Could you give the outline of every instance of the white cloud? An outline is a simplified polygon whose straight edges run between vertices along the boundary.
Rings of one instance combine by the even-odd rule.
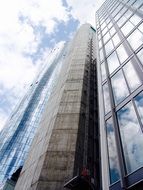
[[[94,27],[95,25],[95,12],[101,5],[105,0],[95,0],[97,1],[89,0],[81,0],[83,1],[76,0],[72,1],[74,0],[67,0],[68,5],[72,7],[71,13],[72,15],[73,16],[81,22],[79,23],[83,23],[87,22],[93,25]]]
[[[52,33],[57,30],[57,26],[60,21],[67,23],[69,18],[69,12],[66,7],[63,6],[62,0],[23,0],[15,0],[11,1],[7,0],[0,0],[0,64],[0,86],[3,86],[1,97],[5,95],[6,92],[9,92],[9,104],[10,102],[14,105],[17,101],[16,98],[18,99],[24,95],[25,91],[25,87],[31,83],[39,66],[38,65],[42,63],[49,49],[47,48],[39,50],[42,56],[34,64],[31,57],[26,55],[30,55],[32,56],[37,52],[38,48],[42,41],[42,37],[40,31],[38,34],[37,28],[44,27],[47,34],[48,35]],[[70,1],[72,0],[67,0],[68,5],[73,7],[72,8],[70,13],[74,18],[79,19],[80,23],[88,22],[94,25],[94,19],[95,11],[97,7],[96,3],[92,0],[88,1],[84,0],[80,3],[78,0]],[[5,121],[3,114],[1,110],[0,115],[1,120]],[[99,4],[104,0],[99,0],[98,3]]]
[[[7,119],[7,114],[4,113],[3,110],[0,109],[0,129],[2,129]]]
[[[37,27],[44,27],[47,35],[52,33],[56,29],[57,25],[57,21],[62,21],[66,23],[69,17],[68,13],[66,9],[63,5],[61,0],[52,0],[54,1],[46,0],[15,0],[11,1],[7,0],[4,1],[0,0],[0,62],[0,84],[3,88],[0,96],[6,100],[4,96],[8,91],[9,95],[9,100],[7,100],[8,104],[12,103],[13,105],[17,102],[19,98],[23,96],[26,90],[26,87],[30,84],[33,79],[40,64],[42,63],[43,59],[49,50],[46,48],[41,52],[41,57],[39,57],[39,60],[34,63],[33,62],[31,55],[33,56],[37,51],[42,39],[41,33],[36,31]],[[0,116],[0,120],[3,124],[7,117],[3,111],[1,107]],[[9,108],[12,109],[12,107]]]

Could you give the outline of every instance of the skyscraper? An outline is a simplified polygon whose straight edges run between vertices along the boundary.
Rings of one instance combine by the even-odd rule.
[[[107,0],[96,13],[96,31],[88,24],[82,25],[71,42],[66,48],[59,75],[46,106],[41,122],[31,146],[28,156],[15,189],[20,190],[60,190],[64,188],[73,189],[121,190],[143,190],[143,82],[143,2],[139,0]]]
[[[98,85],[100,125],[100,142],[102,177],[102,189],[106,190],[109,189],[115,190],[126,189],[135,189],[133,190],[143,189],[142,179],[143,181],[143,103],[143,29],[143,1],[137,0],[107,0],[97,12],[96,17],[97,26],[98,50],[99,59],[98,60]]]
[[[37,128],[39,125],[44,108],[47,102],[57,80],[59,75],[63,60],[64,60],[64,56],[66,52],[66,45],[61,45],[53,50],[50,54],[40,70],[34,81],[31,85],[29,90],[20,103],[16,108],[9,119],[6,125],[0,134],[0,186],[4,186],[3,185],[7,178],[10,178],[13,173],[22,166],[27,156],[28,151],[34,136]]]
[[[63,189],[64,185],[67,187],[71,185],[71,183],[75,183],[75,187],[79,185],[87,187],[90,186],[90,190],[94,184],[94,179],[98,179],[99,177],[96,172],[98,172],[99,161],[98,142],[98,125],[97,104],[96,63],[95,54],[96,56],[95,47],[95,31],[93,27],[88,24],[84,24],[79,29],[71,43],[68,51],[65,57],[65,62],[63,63],[58,83],[56,85],[50,97],[39,128],[32,144],[30,152],[20,176],[15,189],[17,190],[34,189],[38,189],[47,190],[45,189],[58,190]],[[80,174],[85,174],[89,172],[92,180],[89,184],[84,180],[80,178]]]

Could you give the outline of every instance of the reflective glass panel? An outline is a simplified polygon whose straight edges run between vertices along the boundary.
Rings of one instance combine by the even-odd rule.
[[[113,25],[111,21],[108,25],[109,30]]]
[[[126,17],[122,16],[118,21],[117,23],[119,27],[124,23],[125,23],[126,19],[127,21]]]
[[[137,54],[138,57],[142,64],[143,64],[143,47]]]
[[[110,30],[111,37],[113,34],[115,34],[116,31],[114,27],[113,26]]]
[[[128,57],[128,56],[125,50],[123,45],[121,45],[116,49],[120,62],[123,63]]]
[[[110,75],[118,66],[119,68],[119,64],[120,65],[117,57],[116,52],[113,52],[107,59],[107,61],[109,69]]]
[[[137,25],[141,20],[141,18],[135,14],[130,18],[130,21],[135,25]]]
[[[115,134],[113,126],[113,122],[111,118],[107,120],[106,125],[107,140],[108,146],[108,152],[109,162],[109,166],[110,182],[111,184],[119,180],[120,179],[119,170],[118,159],[117,155],[117,151],[115,139]]]
[[[102,31],[102,35],[104,35],[107,31],[108,30],[107,27]]]
[[[102,31],[103,29],[106,25],[105,21],[101,26]]]
[[[109,32],[103,37],[104,43],[106,43],[109,39],[110,37]]]
[[[101,65],[101,69],[102,79],[103,82],[106,78],[106,72],[105,67],[105,63],[104,61]]]
[[[143,11],[143,4],[139,9],[142,11]]]
[[[142,0],[137,0],[133,5],[133,7],[138,8],[143,2]]]
[[[100,59],[101,63],[104,57],[103,52],[103,51],[101,48],[100,53]]]
[[[143,23],[141,25],[140,24],[138,28],[143,34]]]
[[[99,48],[103,47],[102,46],[102,43],[100,39],[99,44]]]
[[[109,16],[106,20],[107,25],[110,21],[110,20]]]
[[[125,160],[126,164],[127,173],[130,173],[134,171],[140,167],[143,166],[143,134],[139,125],[137,117],[133,106],[131,102],[130,102],[119,111],[117,113],[118,120],[120,133],[121,137],[124,155]]]
[[[124,15],[126,18],[127,19],[132,15],[132,11],[128,10]]]
[[[134,98],[137,109],[142,123],[143,125],[143,92],[142,92],[139,94]]]
[[[141,85],[141,82],[136,72],[136,71],[133,66],[131,62],[129,62],[124,66],[124,70],[126,78],[130,88],[131,92],[135,90],[135,89]]]
[[[136,29],[127,39],[134,50],[138,48],[143,42],[143,36],[141,32],[137,29]]]
[[[127,97],[129,93],[127,87],[122,71],[122,70],[118,71],[111,79],[111,80],[113,91],[115,102],[117,104],[119,103]]]
[[[134,27],[134,25],[130,22],[128,21],[121,29],[124,35],[126,36]]]
[[[114,20],[117,21],[121,16],[121,12],[120,12],[115,16]]]
[[[127,8],[125,7],[123,7],[120,12],[122,14],[124,14],[127,10]]]
[[[103,91],[104,99],[105,113],[106,114],[111,110],[110,103],[109,91],[107,83],[106,82],[103,86]]]
[[[107,54],[108,56],[109,52],[110,54],[113,49],[114,48],[111,40],[105,45],[106,56]]]
[[[115,34],[112,39],[115,46],[120,42],[120,38],[119,38],[118,34]]]
[[[137,0],[129,0],[128,4],[131,5]]]

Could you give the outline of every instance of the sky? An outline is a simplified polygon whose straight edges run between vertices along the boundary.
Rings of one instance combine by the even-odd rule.
[[[29,86],[36,75],[40,66],[43,62],[44,58],[48,56],[49,52],[53,49],[55,45],[64,41],[70,40],[80,25],[87,22],[91,24],[95,27],[95,11],[100,7],[104,0],[34,0],[0,0],[0,69],[0,130],[2,129],[6,121],[14,108],[26,92]]]

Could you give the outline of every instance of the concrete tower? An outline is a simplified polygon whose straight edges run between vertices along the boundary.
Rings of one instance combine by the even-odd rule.
[[[58,82],[57,82],[51,95],[42,119],[40,126],[32,144],[29,154],[17,184],[15,190],[59,190],[64,189],[64,183],[68,187],[70,184],[69,180],[76,176],[80,176],[84,173],[88,172],[89,181],[95,184],[94,179],[98,179],[97,173],[99,164],[98,163],[98,130],[97,123],[98,119],[97,110],[97,96],[96,71],[95,64],[96,66],[95,47],[95,30],[88,24],[84,24],[80,28],[72,41],[69,45],[67,53],[65,55],[65,60],[62,67]],[[79,180],[75,185],[75,187],[79,183],[87,185],[85,181]],[[97,182],[95,186],[99,186]]]

